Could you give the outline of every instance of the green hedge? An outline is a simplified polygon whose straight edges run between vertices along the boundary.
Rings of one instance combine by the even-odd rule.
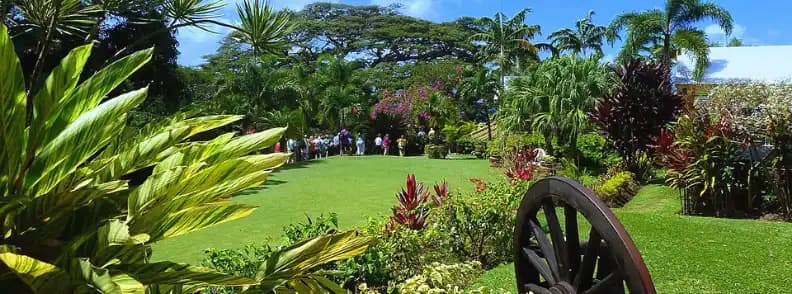
[[[446,145],[440,144],[427,144],[424,149],[424,153],[426,154],[428,158],[433,159],[445,159],[448,153],[448,149]]]
[[[638,189],[638,185],[632,173],[624,171],[616,173],[610,176],[607,176],[598,184],[593,189],[603,201],[611,207],[622,207],[634,197]]]

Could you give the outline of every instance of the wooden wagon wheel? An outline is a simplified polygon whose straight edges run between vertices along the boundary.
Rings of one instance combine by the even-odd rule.
[[[515,272],[519,293],[555,294],[566,293],[625,293],[625,287],[631,293],[656,293],[651,278],[640,254],[622,225],[608,207],[590,190],[572,180],[560,177],[548,177],[535,183],[525,195],[518,210],[514,241],[515,257]],[[589,241],[583,242],[579,236],[578,212],[592,226],[587,235]],[[537,215],[541,209],[547,222],[547,229],[542,228]],[[563,223],[559,219],[559,213],[563,213]]]

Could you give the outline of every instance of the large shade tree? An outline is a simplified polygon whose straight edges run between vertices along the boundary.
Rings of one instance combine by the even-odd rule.
[[[694,79],[700,79],[708,62],[708,42],[705,33],[694,25],[704,20],[712,20],[729,35],[732,31],[733,23],[731,14],[720,6],[712,2],[697,0],[667,0],[664,9],[653,9],[641,12],[634,12],[623,14],[614,19],[609,28],[614,31],[627,30],[627,35],[618,59],[624,61],[634,57],[646,51],[653,57],[658,59],[669,73],[673,60],[685,50],[694,56],[696,63],[693,75]]]

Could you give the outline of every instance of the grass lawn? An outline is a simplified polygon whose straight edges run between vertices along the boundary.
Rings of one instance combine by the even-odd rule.
[[[385,216],[395,202],[394,194],[404,183],[407,173],[415,173],[419,181],[429,184],[445,179],[449,181],[452,190],[471,190],[473,185],[466,180],[471,177],[491,177],[497,174],[489,169],[485,160],[429,160],[419,156],[407,158],[373,156],[364,158],[352,157],[334,158],[287,167],[273,174],[267,184],[259,190],[235,197],[236,201],[260,206],[250,217],[227,223],[155,244],[155,259],[168,259],[184,262],[199,262],[205,248],[233,248],[253,243],[267,242],[267,238],[280,243],[283,225],[305,221],[305,215],[336,212],[343,228],[364,224],[368,216]],[[679,210],[678,193],[674,190],[660,185],[651,185],[643,188],[637,197],[624,208],[615,211],[633,237],[649,268],[658,291],[664,293],[792,293],[792,230],[792,224],[767,222],[752,220],[738,220],[680,216],[675,213]],[[512,264],[506,264],[489,271],[477,281],[474,286],[483,286],[515,292]]]
[[[790,293],[792,282],[792,224],[767,222],[752,220],[740,220],[682,216],[674,214],[679,210],[678,196],[676,191],[667,187],[652,185],[642,188],[637,197],[625,207],[616,211],[644,257],[659,293]],[[476,282],[473,287],[484,286],[515,292],[513,265],[507,264],[489,271]]]
[[[364,157],[332,157],[299,165],[286,166],[272,175],[263,188],[235,197],[233,201],[260,206],[251,216],[157,243],[154,247],[154,260],[166,259],[182,262],[199,262],[205,248],[234,248],[249,244],[267,242],[267,237],[279,243],[282,237],[282,228],[289,224],[306,221],[306,215],[317,216],[322,213],[337,212],[341,227],[350,227],[364,224],[368,216],[384,216],[396,202],[395,194],[404,184],[406,174],[415,173],[418,181],[431,185],[444,179],[448,181],[450,190],[462,189],[469,190],[474,186],[467,180],[472,177],[487,177],[490,172],[487,161],[467,159],[432,160],[421,157],[368,156]]]

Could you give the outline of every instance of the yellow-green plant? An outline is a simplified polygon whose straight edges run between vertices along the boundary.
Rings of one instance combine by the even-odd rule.
[[[194,266],[166,261],[150,262],[151,243],[247,216],[256,208],[229,200],[234,193],[262,184],[272,170],[286,162],[287,154],[252,154],[277,142],[285,129],[278,128],[243,136],[226,133],[208,141],[190,139],[195,135],[232,123],[242,117],[229,115],[192,118],[175,118],[167,125],[151,126],[130,137],[125,129],[127,113],[146,99],[146,87],[111,98],[105,96],[151,58],[152,49],[137,52],[116,61],[81,82],[82,70],[91,52],[92,45],[77,47],[70,52],[31,95],[33,104],[27,107],[24,76],[6,27],[0,26],[0,206],[0,290],[9,293],[163,293],[195,290],[208,285],[253,286],[268,289],[288,287],[293,279],[314,277],[305,273],[316,264],[353,256],[366,248],[368,239],[346,234],[333,235],[310,241],[299,248],[285,251],[256,278],[235,277]]]

